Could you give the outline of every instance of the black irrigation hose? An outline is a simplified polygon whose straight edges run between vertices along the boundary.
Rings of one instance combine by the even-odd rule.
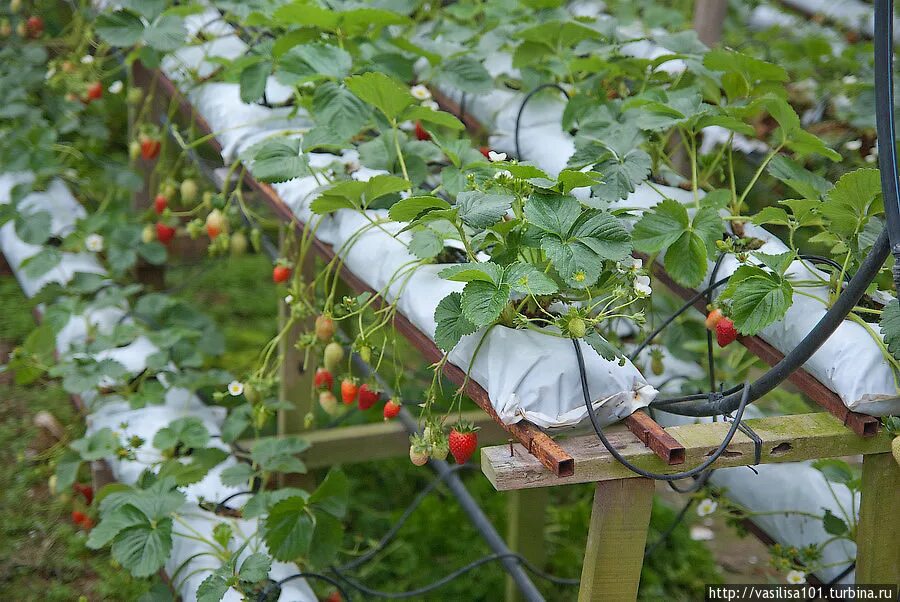
[[[618,461],[627,468],[638,475],[656,480],[671,481],[688,478],[701,473],[716,461],[724,452],[738,430],[742,419],[744,410],[749,403],[750,383],[744,384],[740,402],[732,425],[719,447],[703,462],[690,470],[669,474],[655,473],[636,466],[627,460],[605,436],[591,401],[586,369],[582,352],[578,340],[572,339],[573,344],[578,362],[582,388],[586,409],[595,432],[609,453]]]
[[[891,251],[896,260],[893,270],[893,277],[896,289],[900,292],[900,196],[896,152],[894,116],[893,65],[893,23],[894,17],[893,0],[875,0],[874,17],[874,57],[875,111],[879,156],[879,165],[882,193],[887,221],[886,229],[889,234]]]
[[[655,550],[668,539],[675,530],[684,520],[689,510],[693,505],[695,500],[692,497],[683,507],[676,516],[668,528],[658,537],[656,541],[645,549],[644,558],[647,558],[652,555]]]
[[[265,602],[267,595],[276,587],[280,588],[283,584],[296,579],[317,579],[328,583],[336,588],[341,595],[343,601],[348,601],[351,599],[342,582],[332,577],[318,573],[308,572],[303,572],[294,574],[276,582],[268,584],[257,596],[257,602]]]
[[[400,592],[391,592],[373,589],[347,576],[339,569],[335,568],[331,569],[344,583],[368,596],[390,599],[403,599],[422,595],[440,588],[474,569],[491,562],[509,560],[519,563],[527,569],[539,576],[543,576],[554,583],[562,585],[577,585],[581,581],[577,579],[566,579],[549,576],[538,571],[525,559],[521,555],[514,553],[506,553],[504,554],[493,554],[482,557],[463,566],[427,585],[411,590]]]
[[[828,581],[826,585],[834,585],[836,584],[850,574],[856,567],[856,562],[855,560],[852,562],[835,577]]]
[[[515,122],[514,139],[516,156],[519,160],[523,159],[520,148],[519,138],[521,119],[523,115],[526,105],[532,97],[542,90],[550,88],[554,88],[560,91],[565,96],[568,101],[569,95],[561,85],[554,83],[545,83],[538,86],[528,93],[523,100],[518,111]]]

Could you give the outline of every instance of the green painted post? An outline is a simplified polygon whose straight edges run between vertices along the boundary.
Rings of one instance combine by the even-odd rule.
[[[544,531],[547,504],[549,499],[550,488],[511,491],[507,496],[507,513],[508,517],[507,534],[507,543],[511,551],[520,554],[538,569],[542,569],[546,558]],[[522,598],[513,580],[507,576],[505,600],[509,602],[519,602]]]
[[[859,520],[857,530],[857,555],[856,582],[862,584],[900,584],[900,542],[897,537],[900,532],[900,468],[890,453],[864,455],[863,463]]]

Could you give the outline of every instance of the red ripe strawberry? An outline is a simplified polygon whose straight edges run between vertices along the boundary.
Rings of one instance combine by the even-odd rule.
[[[166,244],[170,243],[174,237],[176,232],[175,228],[162,222],[156,222],[156,230],[157,238],[161,243]]]
[[[148,137],[143,137],[140,141],[140,151],[142,159],[149,161],[157,158],[161,149],[161,144],[159,140]]]
[[[91,486],[86,484],[78,483],[73,484],[73,489],[84,497],[88,505],[91,505],[93,500],[93,490]]]
[[[162,194],[157,194],[154,200],[154,209],[157,214],[162,214],[167,207],[168,201],[167,197]]]
[[[490,148],[486,146],[481,146],[480,148],[479,146],[479,151],[485,158],[489,158],[489,156]]]
[[[334,384],[334,378],[330,371],[324,368],[318,368],[315,373],[314,378],[314,384],[316,388],[329,390],[333,388]]]
[[[466,463],[475,451],[477,447],[477,434],[471,425],[460,424],[451,429],[449,437],[449,445],[450,451],[458,464],[462,464]]]
[[[415,124],[415,135],[418,141],[426,141],[431,140],[431,136],[424,128],[418,120]]]
[[[720,309],[712,309],[706,318],[705,323],[707,329],[713,331],[718,323],[724,316]]]
[[[401,405],[397,403],[392,400],[388,400],[385,404],[383,408],[383,415],[385,420],[389,420],[395,418],[399,413],[401,409]]]
[[[359,389],[358,385],[352,379],[344,379],[341,384],[341,395],[344,405],[351,405],[356,399]]]
[[[321,341],[325,342],[331,339],[335,331],[335,327],[332,317],[325,315],[318,315],[315,321],[315,333],[317,338]]]
[[[272,273],[273,282],[278,283],[282,283],[286,281],[290,278],[291,274],[291,270],[289,267],[282,265],[276,265],[273,269],[273,275]]]
[[[80,511],[74,510],[71,514],[71,518],[74,523],[80,525],[88,518],[86,514]]]
[[[89,516],[85,516],[85,518],[81,521],[81,525],[84,530],[89,531],[94,527],[94,521]]]
[[[44,22],[42,17],[36,15],[28,18],[26,22],[26,31],[28,36],[32,38],[39,38],[43,34],[44,28]]]
[[[88,102],[101,99],[103,95],[103,86],[101,82],[97,81],[89,85],[87,89],[86,96]]]
[[[738,335],[732,320],[726,317],[722,317],[715,326],[717,342],[720,347],[725,347],[736,340]]]
[[[325,602],[343,602],[343,599],[339,591],[333,591],[325,600]]]
[[[376,390],[375,390],[367,384],[363,384],[358,391],[358,405],[359,409],[364,411],[369,409],[379,401],[380,393]]]

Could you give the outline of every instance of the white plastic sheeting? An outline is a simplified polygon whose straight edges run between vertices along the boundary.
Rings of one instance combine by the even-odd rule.
[[[95,405],[96,394],[88,393],[82,397],[91,412],[87,418],[87,433],[91,434],[107,427],[126,436],[137,435],[147,441],[132,460],[111,457],[107,460],[116,479],[127,484],[134,484],[144,469],[163,458],[150,443],[157,432],[176,418],[191,416],[198,418],[212,435],[209,446],[231,451],[218,438],[226,413],[224,408],[205,405],[189,391],[169,387],[158,405],[134,409],[125,401],[108,401]],[[240,492],[240,488],[223,485],[220,477],[223,470],[237,463],[233,456],[229,456],[200,481],[182,489],[187,499],[173,533],[173,549],[165,569],[170,576],[185,564],[174,584],[182,599],[188,602],[196,601],[196,590],[205,578],[222,563],[212,555],[208,544],[180,535],[186,531],[184,525],[210,539],[215,525],[220,522],[230,523],[236,536],[230,544],[234,550],[257,531],[256,520],[241,520],[221,517],[196,507],[199,500],[216,502]],[[43,247],[25,244],[16,234],[13,223],[9,222],[0,229],[0,247],[27,296],[33,296],[47,283],[53,281],[66,284],[76,272],[106,273],[93,254],[63,254],[62,262],[47,275],[32,279],[21,272],[21,263]],[[64,236],[86,212],[62,182],[57,180],[51,183],[45,192],[30,193],[18,205],[24,211],[48,211],[52,217],[52,233]],[[127,315],[125,309],[112,307],[73,317],[57,334],[57,351],[63,355],[79,344],[92,324],[106,332]],[[147,358],[158,349],[144,337],[139,337],[130,345],[98,352],[94,359],[112,358],[124,365],[130,374],[136,374],[144,369]],[[314,602],[317,598],[304,579],[294,579],[282,586],[279,600],[286,602]],[[18,183],[32,181],[30,173],[0,174],[0,203],[8,203],[11,189]],[[269,577],[276,581],[301,572],[298,567],[290,563],[274,562]],[[243,554],[265,549],[263,543],[254,539]],[[232,589],[225,595],[226,602],[239,602],[242,596]],[[244,500],[236,499],[226,505],[239,508]]]

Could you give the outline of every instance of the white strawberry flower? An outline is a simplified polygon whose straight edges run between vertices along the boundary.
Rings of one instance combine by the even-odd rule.
[[[408,190],[403,190],[405,191],[400,191],[399,195],[401,199],[406,199],[411,197],[412,193]]]
[[[852,75],[847,75],[842,78],[842,82],[846,85],[852,85],[857,83],[858,81],[857,77],[856,77]]]
[[[651,294],[652,290],[650,286],[650,280],[649,276],[644,275],[640,275],[635,278],[634,283],[634,289],[637,294],[642,297],[648,296]]]
[[[508,177],[512,178],[512,174],[510,171],[506,170],[500,170],[495,173],[493,177],[495,178],[493,179],[499,179]]]
[[[438,104],[438,103],[433,100],[426,100],[421,103],[421,106],[428,108],[434,111],[438,111],[440,108]]]
[[[790,570],[786,576],[787,583],[797,585],[806,583],[806,575],[804,572],[796,570]]]
[[[124,85],[121,80],[117,80],[110,84],[108,89],[110,93],[115,94],[119,94],[124,89]]]
[[[85,240],[85,247],[88,251],[96,253],[103,251],[104,245],[104,240],[102,236],[98,234],[94,233],[87,236]]]
[[[877,160],[877,155],[875,154],[868,154],[864,159],[866,162],[871,164],[876,162]]]
[[[292,304],[294,300],[293,296],[289,294],[284,297],[284,303],[288,305]]]
[[[715,512],[718,506],[717,502],[709,498],[705,498],[705,499],[701,501],[697,508],[697,512],[698,516],[703,517],[707,516]]]
[[[50,80],[56,73],[56,69],[52,67],[50,68],[49,68],[45,74],[45,80]]]
[[[430,100],[432,96],[428,88],[422,84],[418,84],[411,87],[410,92],[414,98],[420,101],[425,101]]]
[[[504,161],[508,158],[506,153],[500,153],[490,150],[488,153],[488,158],[491,162],[495,162]]]
[[[415,129],[415,123],[412,121],[408,120],[406,121],[400,122],[398,126],[401,130],[407,131],[411,131]]]
[[[95,60],[94,56],[88,54],[83,56],[79,61],[83,64],[89,65],[87,64],[92,64]]]
[[[236,380],[229,383],[227,388],[230,395],[234,396],[238,396],[242,394],[244,390],[244,384]]]
[[[846,150],[853,151],[857,151],[861,148],[862,144],[861,139],[856,139],[845,142],[844,147]]]

